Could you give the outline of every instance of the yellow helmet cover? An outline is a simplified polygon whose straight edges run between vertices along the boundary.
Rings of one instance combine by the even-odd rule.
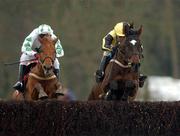
[[[114,28],[114,30],[116,34],[116,35],[121,36],[125,36],[124,27],[124,22],[119,22],[121,23],[117,23]]]

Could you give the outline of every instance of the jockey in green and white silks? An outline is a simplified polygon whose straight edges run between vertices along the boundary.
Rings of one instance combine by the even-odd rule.
[[[51,39],[55,39],[57,38],[55,34],[54,34],[52,29],[49,25],[45,24],[43,24],[33,30],[25,39],[22,45],[22,46],[21,50],[22,54],[20,58],[19,73],[18,82],[12,87],[15,89],[21,92],[25,91],[24,90],[23,79],[25,74],[27,74],[32,66],[31,65],[30,61],[27,60],[35,60],[36,58],[36,53],[38,53],[34,50],[33,49],[40,47],[40,43],[38,40],[38,36],[42,36],[49,35],[53,38]],[[57,58],[60,57],[64,56],[64,51],[61,44],[59,38],[55,45],[56,53],[56,58],[54,62],[54,72],[57,77],[58,78],[59,78],[60,68],[60,64]]]

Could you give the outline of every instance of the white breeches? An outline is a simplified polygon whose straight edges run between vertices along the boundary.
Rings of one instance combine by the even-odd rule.
[[[26,54],[27,53],[22,53],[21,57],[20,58],[20,65],[24,65],[28,66],[30,64],[34,62],[36,62],[38,61],[34,59],[36,59],[35,56],[31,56]],[[55,58],[54,65],[55,70],[56,69],[60,69],[60,64],[57,58]],[[29,61],[28,62],[28,60],[29,60]]]
[[[104,51],[103,54],[103,56],[110,56],[111,55],[111,51]]]

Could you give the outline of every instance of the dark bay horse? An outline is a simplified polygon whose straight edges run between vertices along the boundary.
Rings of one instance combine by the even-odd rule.
[[[105,75],[103,81],[94,85],[90,94],[88,100],[98,100],[102,99],[109,100],[124,100],[122,101],[134,100],[136,96],[139,86],[139,77],[140,61],[143,56],[142,52],[143,52],[141,43],[140,38],[140,37],[142,30],[142,25],[138,30],[134,30],[133,33],[129,33],[125,38],[124,37],[120,44],[118,44],[120,40],[121,39],[117,39],[117,48],[114,56],[107,65],[105,71]]]
[[[63,95],[63,87],[56,77],[53,71],[54,69],[54,62],[56,53],[55,48],[55,44],[57,41],[57,39],[53,40],[52,40],[50,36],[44,36],[43,38],[39,37],[38,39],[41,44],[41,46],[37,49],[38,55],[38,62],[30,71],[30,72],[27,77],[26,88],[25,86],[24,96],[20,95],[16,95],[16,90],[13,95],[13,99],[18,100],[23,100],[21,99],[30,100],[35,100],[49,98],[57,98],[61,95]]]

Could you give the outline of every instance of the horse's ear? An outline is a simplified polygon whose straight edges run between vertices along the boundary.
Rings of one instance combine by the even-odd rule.
[[[140,36],[143,30],[143,26],[141,25],[137,32],[138,35]]]
[[[55,38],[53,41],[54,46],[58,40],[58,38]]]
[[[134,28],[134,22],[130,22],[130,27],[129,25],[130,29],[132,29]]]

